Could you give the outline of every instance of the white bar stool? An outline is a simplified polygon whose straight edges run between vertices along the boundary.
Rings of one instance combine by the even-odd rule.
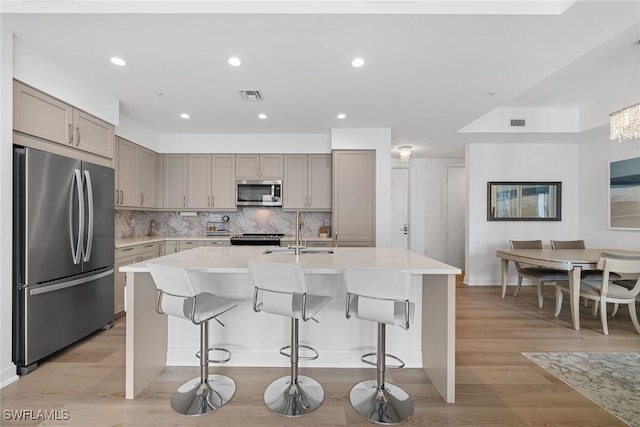
[[[385,381],[386,357],[390,357],[401,363],[396,368],[404,368],[404,362],[397,357],[386,353],[386,325],[397,325],[407,330],[414,317],[415,304],[409,301],[410,291],[410,276],[408,271],[369,267],[346,266],[344,270],[344,277],[347,291],[346,306],[346,318],[354,317],[378,323],[377,352],[364,354],[361,358],[363,362],[377,367],[377,379],[363,381],[355,385],[350,391],[350,401],[355,411],[364,418],[379,424],[396,424],[406,421],[412,416],[414,407],[412,399],[403,389]],[[377,355],[375,363],[366,359],[372,355]]]
[[[211,412],[227,403],[235,393],[235,382],[229,376],[208,373],[209,363],[224,363],[230,360],[231,355],[229,351],[223,348],[208,348],[208,321],[214,319],[224,326],[216,317],[241,304],[242,299],[232,299],[214,295],[206,292],[198,293],[188,276],[187,272],[183,268],[154,264],[146,264],[158,290],[156,311],[161,314],[165,314],[189,320],[193,323],[200,326],[200,350],[196,355],[200,360],[200,376],[185,383],[174,392],[171,401],[171,406],[173,410],[183,415],[194,416]],[[210,360],[208,356],[210,350],[227,352],[227,358],[219,360]]]
[[[248,261],[249,267],[255,288],[254,292],[253,307],[256,312],[262,311],[291,318],[291,341],[290,345],[282,347],[279,353],[290,358],[290,375],[275,380],[265,389],[264,398],[266,406],[276,413],[288,417],[297,417],[310,413],[319,407],[324,398],[324,392],[322,386],[315,380],[306,376],[298,375],[298,359],[305,359],[314,360],[318,358],[318,352],[311,347],[299,344],[298,335],[299,319],[305,321],[312,319],[317,322],[313,316],[326,306],[331,297],[308,294],[304,274],[299,264],[289,264],[253,261]],[[313,352],[314,356],[304,357],[299,355],[299,347],[305,348]],[[290,349],[289,355],[284,351]]]

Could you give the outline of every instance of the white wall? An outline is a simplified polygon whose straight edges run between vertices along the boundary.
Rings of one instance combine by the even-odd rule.
[[[119,103],[118,99],[103,91],[99,87],[85,79],[81,73],[74,73],[72,68],[62,68],[47,58],[46,54],[34,48],[18,38],[14,38],[13,77],[52,96],[115,125],[119,125]]]
[[[12,348],[11,344],[12,330],[12,234],[11,230],[12,222],[12,152],[11,148],[12,134],[12,76],[13,36],[4,23],[4,16],[0,14],[0,236],[3,236],[0,240],[0,388],[17,379],[15,367],[12,361]]]
[[[160,140],[160,135],[125,115],[120,115],[119,125],[115,127],[115,135],[119,136],[123,138],[145,147],[153,151],[159,152]]]
[[[466,151],[466,157],[468,217],[468,229],[466,251],[465,282],[471,285],[496,285],[500,283],[500,264],[496,255],[496,249],[508,248],[508,240],[534,240],[541,239],[548,247],[550,239],[568,240],[582,238],[579,232],[578,185],[578,144],[524,144],[520,143],[506,144],[478,144],[468,144]],[[557,222],[493,222],[487,221],[487,185],[488,181],[562,181],[562,220]]]
[[[609,196],[608,191],[608,170],[610,161],[626,159],[640,156],[640,140],[634,140],[623,142],[609,141],[609,126],[602,126],[584,134],[585,140],[580,144],[579,159],[579,210],[580,214],[579,221],[580,238],[584,239],[587,247],[615,248],[640,250],[640,230],[636,231],[610,229],[608,219]]]
[[[327,134],[163,134],[159,135],[159,153],[204,153],[208,152],[223,153],[306,153],[315,154],[331,152],[331,136]]]

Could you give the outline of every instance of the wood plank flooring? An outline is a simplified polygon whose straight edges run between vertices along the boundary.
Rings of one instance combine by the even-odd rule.
[[[420,369],[388,370],[388,380],[404,388],[414,398],[415,412],[408,425],[435,426],[623,426],[620,421],[521,355],[522,351],[640,351],[640,336],[635,332],[625,307],[609,322],[610,336],[600,333],[600,321],[590,316],[590,309],[581,307],[582,331],[571,329],[569,307],[565,305],[558,320],[552,316],[554,300],[551,287],[546,290],[545,307],[540,310],[536,304],[535,287],[524,287],[518,297],[509,296],[501,301],[499,287],[469,287],[459,284],[457,288],[456,404],[446,404]],[[0,391],[3,425],[143,426],[199,425],[234,426],[372,426],[356,415],[349,404],[348,395],[352,384],[364,379],[375,379],[375,369],[317,369],[301,368],[301,374],[312,376],[321,382],[325,389],[325,401],[317,411],[303,418],[289,419],[271,414],[262,402],[263,389],[272,380],[288,373],[288,369],[215,367],[210,370],[233,376],[239,387],[231,402],[215,413],[199,417],[184,417],[174,413],[168,404],[172,393],[183,382],[198,375],[198,367],[169,367],[134,400],[124,400],[125,323],[122,317],[111,330],[101,332],[41,364],[38,369]],[[68,415],[68,419],[55,421],[18,421],[9,419],[7,411],[38,410],[58,411],[59,416]]]

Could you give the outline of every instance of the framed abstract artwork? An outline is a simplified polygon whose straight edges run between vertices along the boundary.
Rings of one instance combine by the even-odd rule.
[[[640,157],[610,162],[609,173],[609,224],[610,228],[635,230],[640,230]]]

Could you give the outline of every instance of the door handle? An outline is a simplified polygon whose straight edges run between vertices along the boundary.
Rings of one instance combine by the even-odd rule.
[[[80,133],[79,128],[77,125],[76,130],[77,136],[76,147],[79,146],[81,138],[81,134]]]
[[[89,171],[85,170],[84,173],[84,178],[86,183],[86,187],[88,207],[88,233],[86,247],[84,253],[83,261],[87,262],[90,260],[92,249],[94,219],[94,213],[93,196],[92,183]]]
[[[71,123],[69,123],[68,127],[70,128],[68,129],[69,135],[69,140],[68,142],[71,146],[73,143],[73,128]]]
[[[70,194],[69,207],[69,227],[71,251],[74,264],[79,264],[81,259],[82,245],[84,230],[84,200],[82,186],[82,177],[79,169],[75,169],[72,181],[72,190]],[[77,198],[78,196],[78,235],[74,245],[73,232],[73,188],[74,182]]]

